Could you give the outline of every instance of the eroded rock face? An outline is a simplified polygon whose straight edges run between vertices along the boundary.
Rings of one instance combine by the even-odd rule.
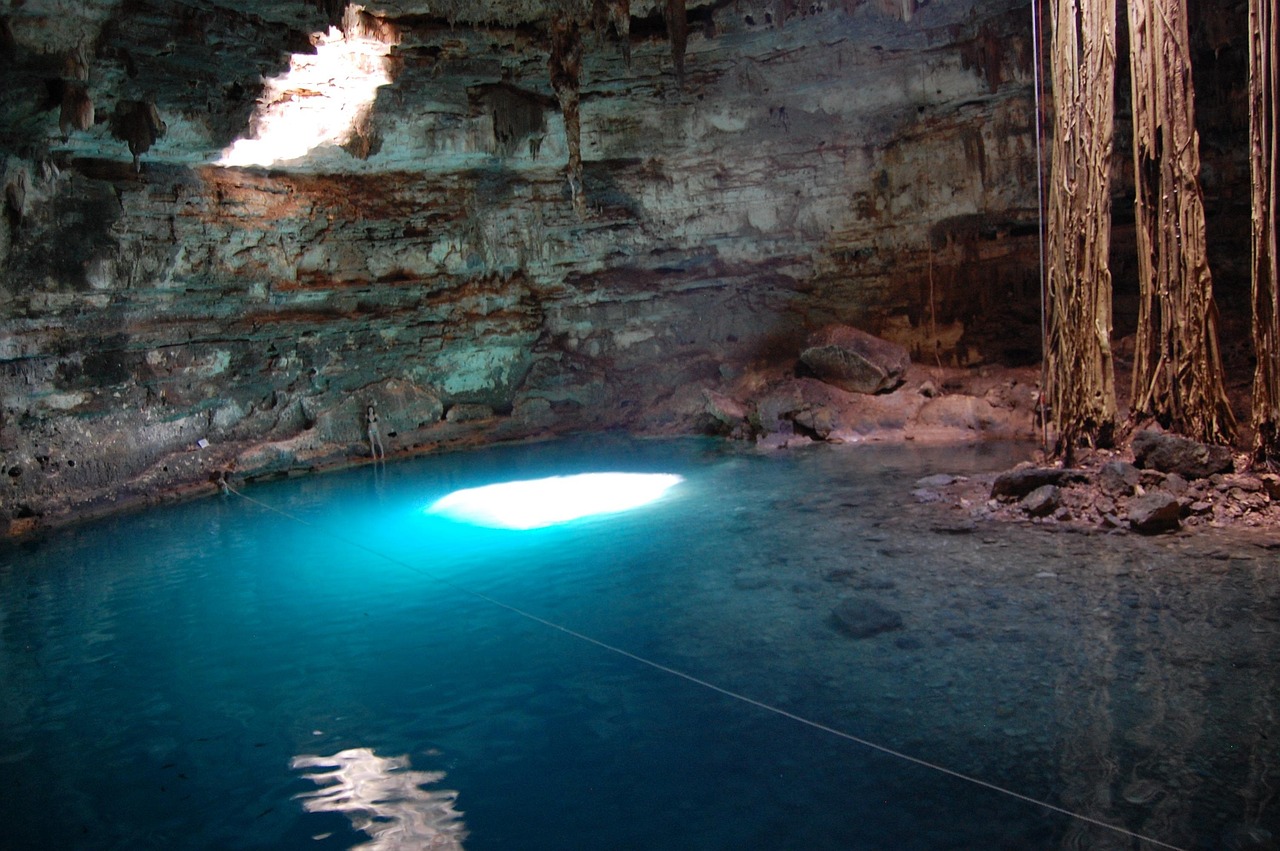
[[[227,471],[242,477],[364,458],[363,406],[376,402],[389,453],[597,427],[680,433],[707,427],[707,392],[724,394],[752,364],[790,365],[812,328],[835,322],[898,333],[931,358],[953,358],[976,293],[1035,295],[1035,183],[1030,54],[1022,6],[1011,3],[912,4],[910,22],[873,4],[821,4],[768,23],[763,4],[689,4],[684,83],[678,84],[659,4],[631,4],[630,68],[611,33],[585,42],[580,99],[585,215],[576,210],[564,172],[569,149],[536,16],[525,26],[433,17],[417,4],[370,4],[358,30],[387,50],[366,56],[390,77],[345,138],[268,168],[214,165],[254,119],[263,76],[281,75],[329,23],[317,8],[299,3],[215,3],[200,11],[163,3],[93,3],[61,22],[38,0],[10,15],[0,103],[5,176],[26,175],[22,217],[6,211],[0,259],[0,518],[50,516],[144,498]],[[87,91],[101,120],[60,140],[58,109],[43,109],[44,87],[76,49],[87,59]],[[166,129],[140,157],[140,172],[108,121],[118,104],[150,98]],[[829,407],[809,402],[776,415],[818,436],[843,427]],[[906,417],[898,401],[874,415],[888,422]]]

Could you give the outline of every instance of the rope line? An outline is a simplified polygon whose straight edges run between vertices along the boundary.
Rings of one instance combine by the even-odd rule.
[[[248,502],[306,527],[319,530],[336,540],[418,574],[432,581],[536,623],[619,656],[762,710],[892,757],[1079,821],[1172,851],[1189,851],[1183,848],[1069,809],[1023,794],[1003,786],[891,748],[708,681],[596,638],[440,576],[422,567],[377,550],[361,542],[347,538],[333,531],[331,527],[319,525],[249,496],[226,483],[225,490]]]
[[[1049,450],[1047,402],[1049,334],[1048,329],[1047,303],[1045,206],[1044,175],[1042,93],[1041,69],[1043,60],[1042,53],[1041,13],[1039,0],[1032,0],[1030,8],[1032,21],[1034,111],[1035,111],[1034,131],[1037,171],[1037,222],[1040,311],[1042,346],[1041,373],[1037,404],[1041,418],[1042,436],[1042,449]]]

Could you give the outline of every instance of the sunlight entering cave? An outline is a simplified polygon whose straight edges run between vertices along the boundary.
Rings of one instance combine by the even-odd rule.
[[[293,54],[288,71],[266,80],[246,136],[225,149],[215,164],[225,166],[272,166],[302,159],[321,146],[347,144],[367,116],[380,87],[392,83],[386,59],[394,43],[368,35],[358,23],[360,7],[349,6],[345,32],[332,26],[327,33],[312,34],[315,54]]]

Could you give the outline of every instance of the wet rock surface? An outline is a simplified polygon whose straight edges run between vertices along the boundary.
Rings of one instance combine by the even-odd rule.
[[[991,488],[991,497],[999,499],[1009,499],[1022,498],[1046,486],[1055,486],[1077,480],[1082,480],[1086,477],[1081,471],[1069,469],[1029,465],[998,474]]]

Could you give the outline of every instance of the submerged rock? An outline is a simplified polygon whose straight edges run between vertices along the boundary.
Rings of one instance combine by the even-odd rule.
[[[1145,778],[1140,778],[1132,781],[1123,788],[1122,793],[1123,799],[1130,803],[1143,806],[1148,806],[1167,793],[1165,786],[1157,781]]]
[[[965,481],[964,477],[957,476],[949,474],[934,474],[917,479],[914,485],[918,488],[932,488],[945,487],[953,484],[959,481]]]
[[[901,628],[903,623],[900,615],[873,600],[862,598],[849,598],[837,605],[832,612],[832,623],[839,632],[851,638],[862,639]]]
[[[1280,845],[1271,831],[1256,825],[1239,824],[1231,827],[1224,832],[1222,847],[1228,851],[1275,851]]]

